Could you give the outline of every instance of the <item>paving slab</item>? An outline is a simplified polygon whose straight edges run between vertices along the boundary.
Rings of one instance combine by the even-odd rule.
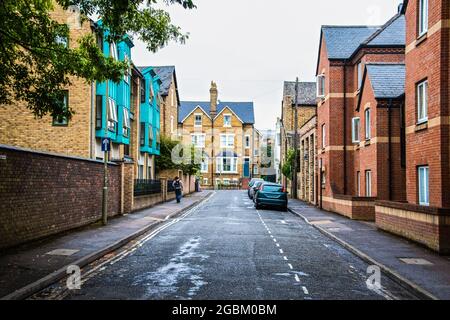
[[[409,240],[378,230],[374,222],[364,222],[352,220],[340,215],[322,210],[298,200],[290,199],[290,210],[304,218],[317,228],[329,234],[337,240],[361,253],[381,265],[386,267],[396,275],[414,285],[420,290],[430,294],[430,297],[446,300],[450,299],[450,257],[442,256]],[[332,221],[328,224],[314,223],[314,221]],[[335,227],[336,224],[345,228]]]

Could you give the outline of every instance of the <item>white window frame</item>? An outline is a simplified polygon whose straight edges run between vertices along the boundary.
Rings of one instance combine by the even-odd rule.
[[[324,98],[325,96],[325,75],[323,74],[319,75],[318,75],[316,80],[317,84],[317,97],[320,98]]]
[[[418,170],[417,176],[418,178],[418,188],[419,204],[423,206],[428,206],[430,205],[429,192],[429,166],[419,166],[417,170]]]
[[[238,172],[238,158],[236,157],[218,157],[216,163],[216,173],[235,174],[239,173]],[[226,161],[230,160],[230,170],[224,170],[223,167],[223,163],[224,159]]]
[[[253,173],[254,175],[258,175],[259,173],[259,169],[257,165],[256,164],[253,168]]]
[[[369,108],[368,107],[365,111],[365,138],[366,140],[370,140],[371,138],[371,109]]]
[[[207,157],[203,157],[201,165],[201,173],[208,173],[209,171],[209,158]]]
[[[61,45],[65,47],[65,48],[69,48],[68,47],[69,42],[68,37],[64,36],[57,36],[55,40],[56,43]]]
[[[352,119],[352,142],[355,143],[355,144],[360,143],[360,117],[355,117],[353,118]]]
[[[362,85],[363,70],[363,66],[362,62],[359,62],[357,66],[357,74],[358,80],[357,78],[358,84],[358,90],[360,90]]]
[[[360,197],[361,195],[361,172],[359,171],[357,171],[357,196]]]
[[[115,42],[110,42],[110,57],[114,59],[114,60],[118,60],[118,55],[117,46]]]
[[[428,121],[428,80],[425,80],[417,84],[417,119],[418,119],[417,123],[419,124],[424,123]]]
[[[193,144],[195,148],[205,148],[206,142],[206,134],[191,134],[191,136],[192,146]],[[195,137],[195,142],[194,140]]]
[[[203,185],[208,185],[209,183],[209,179],[207,178],[203,178]]]
[[[171,134],[175,133],[174,132],[174,116],[171,116],[170,129],[171,127],[170,131],[171,129]]]
[[[107,115],[108,125],[108,129],[115,129],[115,124],[119,123],[118,122],[117,109],[115,101],[113,99],[109,98],[108,101],[108,110]]]
[[[125,129],[127,131],[125,135],[124,133],[123,135],[128,137],[129,133],[129,129],[131,129],[130,119],[129,112],[127,108],[123,108],[123,129]]]
[[[195,114],[194,115],[194,127],[202,127],[203,123],[203,115],[201,113],[197,113]],[[195,119],[199,116],[200,118],[200,124],[197,123],[197,119]]]
[[[223,149],[227,149],[234,148],[235,146],[235,134],[221,134],[220,137],[220,147]],[[224,144],[223,138],[225,138],[225,142]]]
[[[366,170],[365,173],[365,181],[366,197],[372,197],[372,171],[370,170]]]
[[[223,117],[223,121],[224,127],[228,127],[226,128],[232,127],[232,115],[230,114],[224,114]],[[226,120],[228,117],[229,119],[229,125]]]
[[[322,124],[322,149],[325,149],[326,147],[326,124]]]
[[[245,149],[250,149],[251,145],[251,139],[250,135],[245,135]]]
[[[428,17],[429,13],[428,11],[429,7],[428,0],[419,0],[418,15],[418,24],[419,38],[428,32]]]

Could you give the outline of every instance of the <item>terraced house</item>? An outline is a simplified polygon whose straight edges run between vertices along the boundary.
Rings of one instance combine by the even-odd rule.
[[[406,154],[406,201],[380,201],[376,203],[376,223],[379,228],[407,237],[441,253],[450,253],[450,247],[450,110],[449,101],[450,19],[450,0],[418,0],[416,1],[405,1],[402,10],[406,17],[406,40],[405,109],[404,124],[406,136],[405,150]]]
[[[375,199],[394,199],[401,201],[405,199],[404,140],[403,112],[404,100],[404,88],[405,16],[400,11],[383,26],[322,26],[316,74],[318,103],[317,110],[317,126],[318,170],[321,187],[319,191],[319,203],[324,209],[337,212],[354,219],[375,220]]]
[[[258,135],[254,126],[254,106],[252,102],[223,102],[218,100],[218,92],[216,84],[212,82],[210,92],[210,101],[182,101],[179,113],[179,137],[183,143],[188,145],[192,144],[202,154],[201,175],[202,186],[211,188],[221,184],[240,183],[246,184],[255,172],[259,172],[257,159],[259,155],[257,147]]]

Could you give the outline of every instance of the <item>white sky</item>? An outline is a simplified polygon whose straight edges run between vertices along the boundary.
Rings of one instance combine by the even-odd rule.
[[[395,14],[400,0],[202,0],[193,0],[198,9],[186,10],[177,5],[166,8],[171,14],[173,24],[180,26],[184,32],[190,32],[190,37],[185,45],[172,43],[155,54],[149,53],[143,44],[136,40],[132,58],[136,65],[175,65],[176,69],[181,100],[209,100],[209,89],[211,80],[217,82],[220,101],[253,101],[255,105],[256,127],[260,129],[274,129],[277,116],[281,116],[281,106],[283,81],[287,80],[294,81],[297,75],[301,81],[315,81],[315,72],[321,25],[351,25],[382,24]]]

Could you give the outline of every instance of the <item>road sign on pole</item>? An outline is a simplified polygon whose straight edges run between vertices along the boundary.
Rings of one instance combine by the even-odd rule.
[[[111,146],[111,139],[109,138],[103,138],[102,141],[102,151],[105,152],[110,152]]]

